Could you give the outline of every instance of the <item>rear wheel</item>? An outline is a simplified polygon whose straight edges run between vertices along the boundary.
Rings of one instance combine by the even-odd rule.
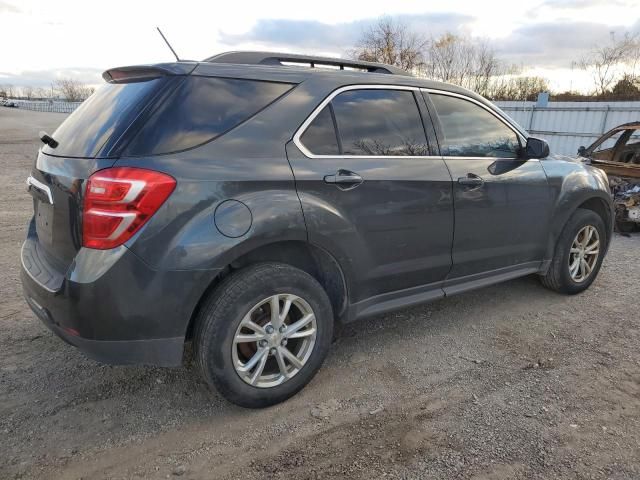
[[[216,388],[230,401],[239,405],[252,408],[268,406],[283,401],[296,393],[308,383],[320,367],[328,351],[332,339],[333,317],[330,301],[321,285],[307,273],[284,264],[266,263],[248,267],[231,275],[216,289],[207,301],[198,318],[195,342],[197,361],[207,384]]]
[[[607,240],[605,227],[601,217],[591,210],[578,209],[566,224],[558,240],[552,262],[547,273],[540,278],[544,286],[551,289],[562,293],[573,294],[579,293],[587,289],[595,279],[600,269]]]

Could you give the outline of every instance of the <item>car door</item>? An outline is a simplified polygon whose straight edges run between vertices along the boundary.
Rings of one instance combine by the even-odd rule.
[[[638,153],[638,142],[635,133],[637,130],[631,126],[620,126],[608,132],[601,137],[582,153],[579,151],[578,153],[595,160],[613,161],[627,163],[640,163],[640,159]]]
[[[336,257],[347,277],[350,301],[356,303],[392,292],[421,293],[432,291],[434,296],[442,296],[441,285],[451,265],[451,248],[453,232],[453,213],[451,177],[442,158],[431,155],[427,134],[435,147],[435,136],[430,122],[426,133],[421,117],[428,114],[418,88],[375,85],[342,87],[324,100],[301,127],[287,147],[288,158],[292,167],[307,226],[310,242],[327,250]]]
[[[453,264],[447,280],[445,291],[450,293],[456,290],[454,285],[486,276],[507,275],[511,272],[537,271],[546,251],[551,211],[549,190],[545,173],[539,160],[524,160],[519,156],[525,139],[499,112],[470,97],[445,91],[423,90],[427,103],[437,116],[436,128],[440,149],[453,180],[455,218],[454,239],[452,252]]]

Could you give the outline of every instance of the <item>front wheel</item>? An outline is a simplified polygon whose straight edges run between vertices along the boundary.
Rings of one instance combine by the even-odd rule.
[[[214,387],[228,400],[239,405],[252,408],[263,407],[281,402],[295,394],[309,382],[321,366],[330,346],[333,328],[333,316],[330,302],[322,286],[309,274],[285,264],[265,263],[251,266],[233,273],[214,291],[199,315],[195,339],[196,355],[201,372],[209,385]]]
[[[604,223],[599,215],[590,210],[578,209],[566,224],[558,240],[552,262],[547,273],[540,278],[544,286],[559,292],[569,294],[577,294],[587,289],[596,278],[602,263],[607,242]]]

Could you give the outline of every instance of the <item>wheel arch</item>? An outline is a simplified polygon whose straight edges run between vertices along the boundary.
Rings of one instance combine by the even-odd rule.
[[[347,282],[342,268],[333,255],[322,248],[305,241],[295,240],[288,240],[264,244],[241,254],[231,260],[211,281],[200,297],[190,317],[185,334],[187,340],[192,338],[197,317],[200,310],[205,301],[227,276],[234,272],[249,265],[265,262],[276,262],[286,264],[304,271],[314,277],[324,288],[331,302],[336,321],[340,321],[347,310],[348,299]]]
[[[582,209],[592,210],[601,217],[606,229],[606,250],[609,247],[613,231],[614,216],[613,212],[605,200],[600,197],[596,197],[594,196],[584,201],[576,207],[576,210],[581,208]]]
[[[612,209],[610,199],[605,196],[606,194],[598,190],[598,191],[583,192],[578,198],[574,198],[572,202],[563,202],[564,204],[556,208],[556,219],[553,223],[545,257],[545,264],[542,272],[545,273],[554,255],[558,240],[565,226],[578,209],[584,209],[593,211],[601,217],[606,229],[606,234],[605,255],[610,244],[613,231],[613,227],[614,213]],[[561,211],[562,215],[558,215]]]

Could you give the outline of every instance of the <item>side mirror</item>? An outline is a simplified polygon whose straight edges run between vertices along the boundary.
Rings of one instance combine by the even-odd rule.
[[[525,157],[528,159],[540,159],[549,156],[550,152],[548,144],[545,140],[539,138],[533,137],[529,137],[526,144],[525,151]]]
[[[584,146],[580,146],[577,153],[579,156],[584,157],[586,154],[586,147]]]

